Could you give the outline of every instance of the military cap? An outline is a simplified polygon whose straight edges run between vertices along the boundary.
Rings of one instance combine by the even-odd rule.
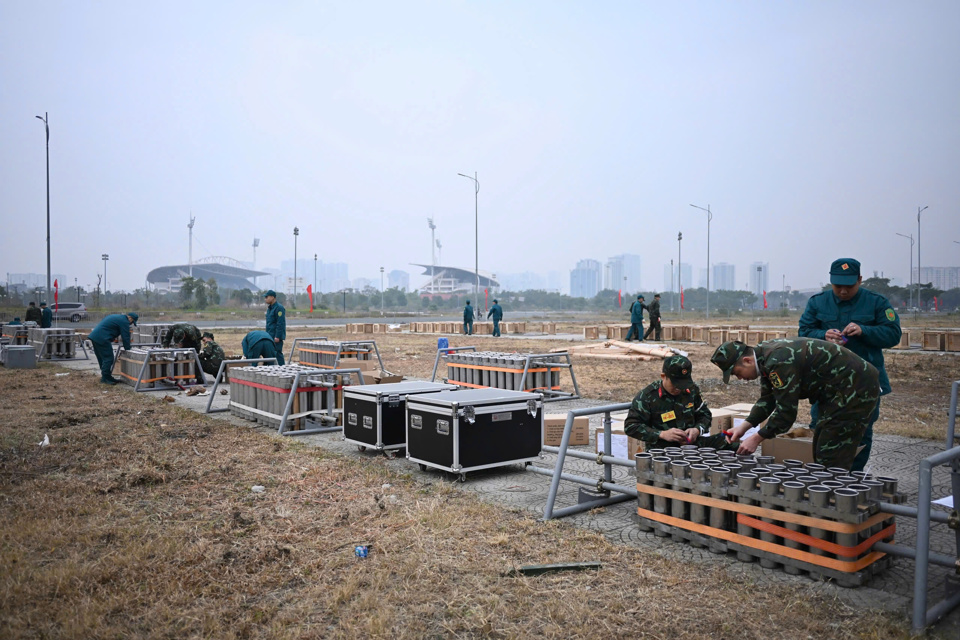
[[[212,340],[214,340],[214,335],[210,332],[203,332],[201,337],[204,338],[208,338]]]
[[[850,286],[856,284],[860,276],[860,262],[851,258],[841,258],[836,260],[831,264],[830,273],[830,282],[832,285],[845,286]]]
[[[741,341],[728,341],[720,345],[711,357],[711,362],[722,370],[724,383],[729,383],[730,376],[735,365],[750,347]]]
[[[660,298],[661,296],[661,294],[657,293],[655,295],[654,293],[654,298]]]
[[[645,299],[643,295],[638,295],[637,298],[637,300],[643,300]]]
[[[45,301],[41,301],[40,306],[43,307],[47,306],[47,303]]]
[[[692,365],[690,361],[687,357],[680,355],[676,355],[665,358],[662,370],[671,381],[676,384],[688,384],[692,383],[692,379],[691,375],[692,369]]]
[[[139,318],[139,314],[135,312],[131,311],[132,312],[127,312],[127,316],[132,319],[134,325],[136,326]]]
[[[271,297],[276,297],[276,295],[277,295],[275,291],[271,289],[266,291],[263,296],[264,298]]]
[[[498,299],[494,298],[496,299],[493,299],[493,301],[496,305],[498,303]]]

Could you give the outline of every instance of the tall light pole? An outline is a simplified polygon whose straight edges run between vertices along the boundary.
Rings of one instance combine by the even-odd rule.
[[[458,175],[474,181],[475,185],[475,274],[476,278],[475,291],[475,299],[478,299],[479,293],[479,281],[478,258],[478,203],[479,183],[477,178],[477,174],[475,171],[475,176],[471,177],[465,174],[458,173]]]
[[[706,312],[706,318],[710,318],[710,305],[709,301],[710,285],[710,274],[711,270],[710,257],[710,223],[712,219],[712,214],[709,203],[706,209],[696,205],[690,204],[690,206],[704,211],[707,213],[708,226],[707,241],[707,277]]]
[[[47,272],[46,299],[50,301],[51,279],[51,262],[50,233],[50,197],[49,164],[49,135],[48,112],[42,117],[38,115],[35,117],[39,119],[45,124],[46,140],[46,190],[47,208],[46,225],[47,229],[46,238],[47,260]]]
[[[192,231],[194,227],[195,223],[195,218],[190,212],[190,220],[188,224],[189,233],[188,256],[188,268],[190,277],[192,277]]]
[[[380,267],[381,283],[381,317],[384,313],[384,267],[382,266]]]
[[[256,250],[260,242],[259,238],[254,237],[252,246],[253,250],[253,265],[252,267],[255,271],[256,267]],[[254,276],[253,281],[255,288],[257,285],[257,276]]]
[[[917,220],[918,224],[917,243],[917,254],[918,258],[917,263],[918,270],[917,289],[917,306],[918,310],[922,307],[921,296],[921,270],[920,247],[920,227],[921,213],[929,206],[923,206],[922,208],[918,206]]]
[[[914,241],[912,234],[906,235],[901,233],[895,232],[899,236],[906,238],[910,241],[910,271],[908,291],[909,305],[913,308],[913,290],[912,271],[913,261],[912,261]]]
[[[299,233],[299,229],[295,225],[293,232],[295,244],[294,276],[293,287],[293,302],[292,307],[296,309],[297,281],[297,240]]]
[[[671,311],[675,311],[675,299],[674,268],[674,263],[672,258],[670,264],[671,290]]]
[[[315,252],[314,258],[315,266],[314,270],[313,289],[313,294],[314,296],[318,295],[317,286],[317,264],[318,256]]]
[[[104,284],[103,288],[104,292],[104,297],[106,300],[107,288],[107,262],[109,259],[109,255],[105,253],[101,255],[104,263],[104,278],[103,276]]]
[[[435,224],[433,218],[427,218],[428,224],[431,231],[431,293],[436,294],[436,289],[435,274],[436,256],[434,249],[436,245],[435,234],[436,225]]]
[[[681,257],[682,243],[682,232],[678,232],[678,250],[677,273],[677,281],[680,298],[680,306],[679,311],[681,320],[682,322],[683,304],[682,281],[682,261]]]

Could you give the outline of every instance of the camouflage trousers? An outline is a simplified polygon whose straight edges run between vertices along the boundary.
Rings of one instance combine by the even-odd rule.
[[[856,394],[846,400],[840,399],[832,402],[820,401],[817,406],[819,415],[813,439],[813,449],[815,461],[828,467],[839,467],[851,469],[859,447],[879,401],[879,382],[874,392],[858,390]]]

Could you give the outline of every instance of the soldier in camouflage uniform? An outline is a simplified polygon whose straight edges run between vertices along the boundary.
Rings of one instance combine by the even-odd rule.
[[[202,346],[202,340],[200,332],[196,326],[186,323],[178,323],[173,325],[163,337],[161,341],[162,348],[171,348],[171,344],[174,348],[190,348],[199,353]],[[205,384],[205,380],[203,376],[203,370],[196,370],[196,379],[199,384]]]
[[[624,424],[624,433],[644,442],[646,449],[694,444],[700,447],[713,447],[719,449],[736,449],[737,445],[727,443],[723,434],[709,435],[712,415],[691,377],[692,366],[690,360],[683,356],[675,355],[665,359],[660,380],[644,388],[634,399]]]
[[[214,335],[210,332],[204,332],[202,335],[203,347],[199,355],[203,371],[213,376],[217,375],[222,362],[225,358],[225,354],[221,347],[214,341]]]
[[[733,429],[730,440],[737,443],[747,430],[769,418],[767,425],[740,443],[739,454],[753,453],[762,441],[787,432],[795,421],[800,399],[818,403],[820,412],[819,423],[813,439],[813,453],[816,462],[831,467],[851,468],[862,436],[879,399],[880,391],[879,373],[876,367],[844,347],[817,338],[771,339],[752,348],[739,341],[724,342],[717,349],[710,360],[723,371],[724,382],[729,382],[731,373],[742,380],[761,379],[761,396],[745,422]]]

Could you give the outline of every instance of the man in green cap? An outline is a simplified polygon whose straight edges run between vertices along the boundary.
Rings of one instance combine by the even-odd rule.
[[[833,291],[825,291],[811,297],[799,322],[799,336],[820,339],[844,346],[875,366],[879,370],[881,396],[891,393],[892,389],[884,364],[883,349],[897,346],[902,335],[899,317],[887,298],[862,287],[861,265],[856,259],[842,258],[833,262],[830,269],[830,281]],[[879,400],[870,418],[860,444],[863,448],[853,461],[852,470],[861,471],[866,467],[872,447],[873,426],[879,416],[880,404]],[[820,412],[818,404],[811,405],[811,428],[816,430]]]
[[[46,301],[41,301],[40,305],[41,315],[41,320],[40,324],[41,328],[51,328],[53,320],[53,314],[52,310],[48,307]]]
[[[645,299],[643,295],[638,295],[637,300],[632,303],[630,307],[631,319],[631,326],[626,337],[625,341],[631,341],[631,336],[636,336],[638,341],[643,341],[644,336],[643,327],[643,309],[647,307],[644,303]]]
[[[203,345],[202,349],[198,355],[203,371],[213,376],[218,374],[221,364],[225,358],[225,354],[221,347],[214,341],[214,335],[210,332],[204,332],[201,337]]]
[[[493,324],[493,330],[492,335],[495,337],[501,337],[500,327],[500,323],[503,317],[503,312],[502,308],[499,304],[497,299],[494,299],[491,307],[487,315],[488,319],[492,318]]]
[[[263,294],[268,307],[266,313],[266,323],[265,330],[273,340],[274,344],[275,355],[280,365],[285,364],[283,353],[283,345],[286,335],[286,325],[285,308],[276,300],[276,292],[273,290],[268,290]]]
[[[131,349],[130,336],[130,325],[136,325],[139,318],[137,312],[129,312],[125,314],[111,314],[106,316],[94,329],[88,337],[91,342],[101,370],[101,382],[110,385],[115,385],[121,382],[112,376],[112,370],[114,363],[114,354],[112,345],[117,339],[121,339],[124,349]]]
[[[717,449],[736,449],[738,445],[728,443],[723,434],[709,435],[712,417],[711,412],[702,398],[698,386],[691,380],[692,364],[686,356],[674,355],[664,360],[660,381],[650,384],[635,397],[624,423],[624,430],[627,435],[643,441],[647,449],[694,444],[700,447],[713,447]]]
[[[467,300],[463,312],[463,331],[464,335],[472,335],[473,331],[474,317],[474,310],[469,299]]]
[[[260,330],[255,330],[248,333],[243,339],[241,345],[243,355],[245,359],[268,358],[273,358],[277,357],[277,353],[275,349],[275,341],[267,332]]]
[[[795,422],[800,399],[806,399],[819,404],[820,418],[813,440],[814,461],[829,467],[851,468],[864,431],[880,395],[879,372],[873,365],[851,351],[834,343],[808,338],[770,340],[751,347],[739,341],[728,341],[718,347],[710,359],[723,373],[723,381],[728,384],[731,374],[744,381],[760,378],[761,394],[746,421],[732,430],[729,440],[737,443],[747,431],[769,418],[768,423],[756,433],[740,442],[738,454],[753,454],[762,441],[787,432]]]

